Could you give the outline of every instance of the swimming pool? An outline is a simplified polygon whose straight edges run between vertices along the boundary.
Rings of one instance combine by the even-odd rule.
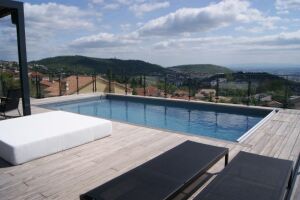
[[[49,104],[42,107],[58,110],[66,111],[93,116],[145,126],[196,135],[206,136],[221,139],[232,141],[236,141],[243,135],[269,114],[271,110],[225,106],[220,104],[206,104],[151,98],[141,98],[130,96],[107,95],[106,97],[98,98],[100,97],[83,100]]]

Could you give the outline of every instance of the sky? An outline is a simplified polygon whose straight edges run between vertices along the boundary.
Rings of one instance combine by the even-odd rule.
[[[300,61],[300,0],[151,0],[44,0],[24,0],[25,17],[28,60],[37,60],[42,58],[63,55],[82,55],[101,58],[138,59],[164,66],[205,63],[229,66],[246,65],[253,66],[259,64],[268,66],[277,65],[298,65]],[[15,27],[12,25],[9,17],[0,19],[0,60],[17,60],[17,55]]]

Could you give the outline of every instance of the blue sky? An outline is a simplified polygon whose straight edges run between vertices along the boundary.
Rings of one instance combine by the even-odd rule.
[[[25,0],[25,6],[26,30],[28,57],[31,60],[60,55],[84,55],[93,57],[110,58],[114,57],[122,59],[139,59],[165,66],[184,64],[207,63],[218,64],[228,66],[241,64],[246,65],[265,64],[269,66],[273,64],[285,66],[290,65],[297,65],[300,61],[300,0],[180,0],[67,0],[63,1],[33,0]],[[0,20],[0,59],[11,60],[16,60],[16,49],[15,30],[7,17]]]

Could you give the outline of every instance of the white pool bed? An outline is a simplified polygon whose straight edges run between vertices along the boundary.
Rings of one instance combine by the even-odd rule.
[[[45,113],[39,114],[18,118],[6,120],[0,122],[0,157],[12,164],[15,165],[21,164],[32,160],[55,153],[93,141],[110,135],[112,131],[112,122],[108,120],[60,111],[54,111]]]

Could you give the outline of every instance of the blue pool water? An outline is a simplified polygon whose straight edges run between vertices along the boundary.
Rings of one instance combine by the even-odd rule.
[[[111,98],[94,98],[89,100],[60,103],[47,105],[48,108],[67,111],[87,115],[94,116],[141,125],[149,127],[157,128],[197,135],[207,136],[226,140],[235,141],[265,117],[270,111],[238,108],[233,108],[221,106],[203,105],[188,103],[181,103],[153,100],[143,100],[132,98]]]

